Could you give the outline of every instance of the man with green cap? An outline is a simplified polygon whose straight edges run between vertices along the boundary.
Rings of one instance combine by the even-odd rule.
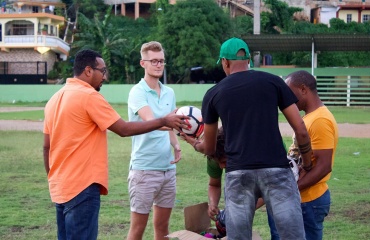
[[[278,121],[278,109],[280,109],[293,129],[302,155],[303,165],[303,171],[310,171],[312,167],[311,158],[312,153],[310,139],[303,121],[296,106],[297,98],[280,77],[261,71],[249,70],[248,66],[251,56],[247,45],[242,39],[232,38],[222,44],[219,59],[227,76],[219,83],[207,91],[203,99],[202,106],[203,120],[205,124],[203,141],[196,141],[193,145],[194,149],[207,155],[214,154],[216,147],[218,120],[221,119],[225,136],[225,153],[227,157],[225,183],[226,226],[229,240],[240,239],[252,239],[252,227],[257,199],[262,197],[275,222],[278,231],[281,238],[298,240],[305,239],[299,192],[293,173],[290,169],[279,128]]]

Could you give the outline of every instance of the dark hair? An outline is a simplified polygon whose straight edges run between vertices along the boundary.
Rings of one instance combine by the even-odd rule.
[[[98,64],[96,60],[96,58],[102,58],[102,56],[97,52],[89,49],[85,49],[77,52],[75,56],[73,71],[74,71],[74,76],[80,76],[86,67],[87,66],[91,66],[89,67],[95,68]]]
[[[223,128],[222,126],[218,128],[217,136],[216,149],[215,153],[212,155],[207,156],[208,159],[211,159],[217,162],[222,158],[224,158],[226,154],[224,149],[225,141]]]
[[[317,91],[317,83],[315,77],[308,72],[303,70],[301,70],[292,73],[288,75],[286,79],[290,78],[291,83],[296,86],[299,86],[303,84],[308,87],[311,91]]]

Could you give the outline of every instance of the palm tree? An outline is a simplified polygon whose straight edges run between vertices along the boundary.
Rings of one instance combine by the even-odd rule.
[[[112,15],[111,14],[111,8],[109,8],[106,13],[102,21],[99,19],[99,15],[96,14],[93,19],[89,19],[83,14],[79,12],[79,26],[76,34],[75,35],[75,41],[72,45],[72,49],[76,50],[85,49],[92,49],[101,53],[104,60],[108,69],[111,69],[113,62],[115,67],[122,68],[122,61],[126,56],[128,52],[133,51],[129,48],[131,44],[127,44],[127,39],[125,38],[123,29],[118,27],[111,23],[110,19]],[[109,76],[113,78],[117,78],[119,76]]]

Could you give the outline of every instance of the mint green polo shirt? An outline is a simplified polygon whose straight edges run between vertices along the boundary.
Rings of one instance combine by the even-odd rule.
[[[165,171],[176,168],[176,164],[170,164],[174,159],[168,131],[156,130],[148,133],[135,136],[132,137],[132,148],[130,165],[130,169],[141,170],[156,170]],[[159,83],[161,91],[160,96],[158,96],[157,92],[149,87],[145,80],[141,79],[139,83],[132,87],[129,93],[128,102],[128,113],[129,121],[142,121],[138,114],[138,111],[145,106],[150,106],[155,118],[163,117],[172,111],[176,108],[176,101],[174,91],[160,82]]]

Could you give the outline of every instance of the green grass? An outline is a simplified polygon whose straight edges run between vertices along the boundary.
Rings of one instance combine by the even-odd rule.
[[[349,123],[366,124],[370,123],[370,107],[344,107],[330,106],[329,108],[335,117],[338,123]],[[38,121],[43,119],[43,110],[37,110],[35,111],[13,112],[0,112],[0,119],[5,120],[29,120]],[[126,120],[128,119],[127,114],[127,104],[112,104],[115,110]],[[6,103],[0,103],[0,107],[5,107],[16,106],[20,107],[27,106],[34,106],[41,107],[45,106],[45,103],[17,103],[14,105],[10,105]],[[176,104],[179,107],[187,105],[193,105],[201,109],[201,102],[181,102]],[[286,122],[286,119],[281,112],[279,115],[279,122]]]
[[[332,113],[336,119],[337,123],[345,123],[362,124],[366,124],[370,123],[370,107],[352,107],[332,106],[328,106],[328,108]],[[287,122],[283,114],[281,112],[279,115],[279,122]],[[301,113],[302,117],[304,113],[301,110]]]
[[[55,209],[50,200],[46,175],[43,165],[42,150],[43,136],[41,132],[12,131],[0,131],[0,187],[1,191],[0,204],[1,208],[0,221],[0,239],[14,240],[55,239],[56,235]],[[360,139],[340,138],[332,177],[329,183],[332,195],[332,206],[329,216],[325,219],[324,239],[349,240],[370,239],[369,219],[370,211],[370,193],[368,182],[370,175],[370,167],[369,163],[370,155],[370,139]],[[127,179],[131,145],[131,138],[121,138],[110,132],[108,139],[109,151],[109,167],[110,181],[109,194],[102,197],[99,225],[99,239],[107,240],[125,239],[128,230],[130,218],[129,201],[127,186]],[[208,178],[206,171],[205,159],[202,154],[197,153],[187,144],[181,141],[183,158],[177,166],[177,191],[176,204],[171,217],[170,231],[176,231],[184,228],[183,207],[207,201],[207,190]],[[263,208],[256,212],[254,223],[254,230],[259,232],[263,239],[269,239],[269,231],[267,222],[266,213]],[[153,240],[151,221],[149,222],[144,239]],[[285,141],[290,145],[291,138],[287,137]]]

